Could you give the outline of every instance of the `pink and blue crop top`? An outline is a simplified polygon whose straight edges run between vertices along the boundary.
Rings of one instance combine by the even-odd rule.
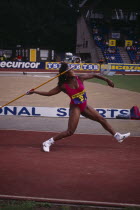
[[[64,83],[65,88],[66,90],[66,94],[71,98],[71,102],[70,102],[71,104],[80,105],[79,108],[80,106],[81,111],[83,111],[84,110],[86,106],[87,98],[85,89],[84,85],[80,79],[79,80],[78,76],[75,77],[78,83],[78,88],[76,89],[70,88],[68,84],[66,83]]]

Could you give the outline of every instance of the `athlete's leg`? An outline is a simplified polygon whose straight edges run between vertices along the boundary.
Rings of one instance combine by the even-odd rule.
[[[49,152],[50,150],[50,146],[56,141],[69,136],[73,135],[73,134],[75,131],[77,127],[79,120],[81,112],[79,107],[77,106],[71,105],[70,110],[70,115],[68,123],[68,128],[67,130],[56,135],[48,140],[44,142],[43,143],[43,149],[45,152]]]
[[[112,134],[117,141],[121,143],[122,141],[123,143],[124,139],[130,136],[130,133],[121,134],[117,132],[117,134],[112,127],[105,118],[104,118],[95,110],[94,109],[87,105],[87,106],[83,112],[81,114],[86,117],[92,120],[99,122],[106,130]]]
[[[87,106],[85,109],[81,114],[85,117],[98,122],[110,133],[114,136],[116,132],[115,131],[105,118],[100,115],[97,111],[88,105]]]
[[[67,137],[73,135],[73,134],[75,131],[77,127],[79,120],[81,112],[80,111],[79,107],[72,105],[71,104],[70,111],[70,115],[68,123],[68,129],[65,131],[60,133],[53,137],[54,141]]]

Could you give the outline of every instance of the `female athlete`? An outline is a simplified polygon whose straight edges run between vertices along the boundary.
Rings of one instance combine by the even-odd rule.
[[[105,118],[100,115],[97,111],[87,104],[87,98],[86,93],[83,82],[88,79],[95,78],[97,78],[106,81],[110,87],[114,87],[114,85],[112,81],[102,76],[92,73],[87,74],[80,76],[75,76],[75,74],[73,70],[68,69],[68,64],[64,62],[62,62],[59,71],[59,73],[61,73],[67,70],[69,70],[68,71],[64,74],[59,76],[58,81],[58,85],[50,91],[46,92],[31,90],[27,92],[28,95],[33,94],[37,94],[45,96],[50,96],[55,95],[61,92],[61,91],[65,93],[69,96],[71,100],[70,105],[70,115],[68,123],[68,127],[67,130],[60,133],[51,138],[43,143],[43,151],[48,152],[50,151],[50,146],[56,141],[69,136],[73,135],[77,127],[79,120],[81,114],[85,117],[98,122],[119,142],[121,142],[130,135],[130,133],[122,134],[119,133],[114,131],[114,130]]]

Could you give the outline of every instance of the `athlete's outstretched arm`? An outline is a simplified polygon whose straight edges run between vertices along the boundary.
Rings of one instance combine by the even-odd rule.
[[[37,94],[44,96],[50,96],[55,95],[61,92],[63,90],[58,86],[56,86],[56,87],[47,92],[43,91],[37,91],[33,89],[27,92],[27,95],[34,94],[34,93]]]
[[[80,79],[84,81],[85,80],[86,80],[90,79],[95,78],[103,80],[107,82],[109,86],[114,87],[114,83],[112,81],[105,77],[97,74],[91,73],[90,74],[86,74],[78,77],[80,78]]]

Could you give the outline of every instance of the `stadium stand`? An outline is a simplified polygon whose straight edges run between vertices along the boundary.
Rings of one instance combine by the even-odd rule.
[[[140,62],[140,45],[138,44],[134,44],[134,45],[126,47],[127,52],[130,58],[132,63],[134,63],[139,64]]]
[[[102,35],[98,34],[94,34],[93,37],[95,41],[95,42],[99,48],[101,48],[102,53],[105,61],[107,62],[105,63],[123,63],[123,61],[120,54],[119,48],[115,46],[109,46],[107,42],[104,39]]]
[[[77,40],[78,40],[76,52],[81,56],[85,53],[90,54],[91,62],[95,62],[99,61],[101,57],[104,58],[104,63],[140,63],[140,49],[138,45],[134,51],[126,47],[130,45],[125,42],[128,41],[132,41],[132,43],[139,38],[140,31],[139,22],[140,12],[135,6],[131,11],[129,5],[125,4],[124,6],[120,1],[120,5],[117,5],[119,2],[111,3],[111,1],[107,1],[105,6],[103,0],[82,0],[80,6],[80,10],[78,19],[78,23],[81,23],[77,31]],[[80,20],[81,16],[84,20],[88,27],[88,32],[83,27],[83,21]],[[89,40],[86,34],[89,33],[90,31],[93,41]],[[84,50],[84,42],[89,43],[90,48],[88,47]],[[114,39],[116,43],[113,45],[110,44],[110,41]],[[91,45],[95,49],[91,51]],[[109,9],[108,6],[112,6]],[[120,10],[121,5],[122,7]]]

